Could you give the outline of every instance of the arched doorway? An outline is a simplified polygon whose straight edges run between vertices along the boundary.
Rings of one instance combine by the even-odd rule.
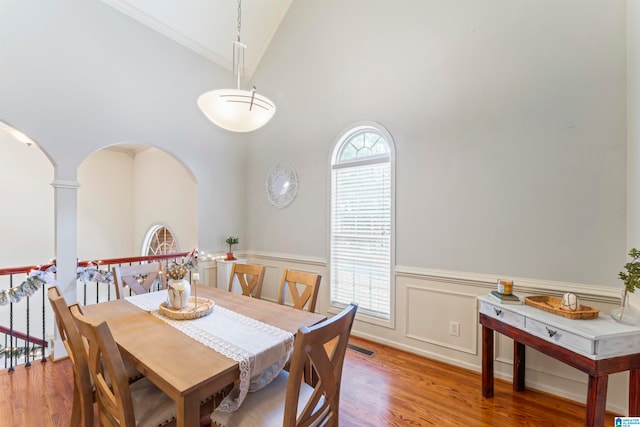
[[[149,231],[160,224],[170,229],[172,241],[180,242],[180,250],[190,250],[197,247],[198,224],[197,217],[197,184],[194,176],[186,166],[170,154],[155,147],[133,144],[112,146],[93,153],[78,168],[78,180],[81,186],[78,191],[78,258],[85,260],[139,256],[148,243]]]

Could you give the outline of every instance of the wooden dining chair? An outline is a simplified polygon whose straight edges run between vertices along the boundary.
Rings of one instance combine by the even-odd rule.
[[[83,315],[80,305],[74,304],[69,307],[80,334],[88,344],[84,346],[86,360],[94,385],[100,426],[119,427],[176,426],[176,403],[145,377],[131,384],[128,379],[123,358],[106,322],[93,323]],[[229,386],[219,392],[202,400],[200,404],[200,426],[209,426],[211,412],[231,390]]]
[[[66,303],[57,286],[52,286],[47,290],[47,295],[53,309],[57,326],[61,339],[72,362],[74,381],[74,389],[71,420],[70,426],[94,427],[94,411],[93,407],[94,401],[93,386],[87,361],[84,342]]]
[[[227,291],[232,292],[234,279],[237,279],[241,287],[243,295],[258,298],[260,298],[265,274],[266,270],[266,266],[249,264],[233,263]]]
[[[288,269],[284,269],[280,286],[278,301],[279,304],[284,304],[287,290],[292,299],[294,307],[301,310],[306,309],[311,312],[315,312],[315,309],[322,275],[315,273],[304,272]]]
[[[95,402],[94,384],[91,378],[86,356],[86,343],[81,335],[66,303],[57,286],[52,286],[48,291],[48,298],[53,309],[59,334],[72,363],[74,375],[74,397],[72,408],[71,426],[92,426],[94,417],[93,406]],[[128,382],[132,384],[144,376],[131,363],[125,360],[125,371]]]
[[[152,262],[152,263],[124,266],[116,266],[112,269],[117,299],[121,299],[126,296],[124,290],[125,286],[129,287],[133,293],[138,294],[149,292],[150,288],[158,277],[160,269],[159,262]]]
[[[99,420],[101,426],[123,427],[128,426],[161,426],[175,424],[175,404],[173,400],[152,384],[148,379],[144,378],[130,385],[127,378],[123,361],[117,345],[106,322],[94,324],[82,314],[82,310],[77,303],[69,307],[80,333],[88,342],[86,357],[95,388]]]
[[[276,426],[280,427],[309,426],[321,425],[338,427],[339,423],[339,405],[342,373],[348,340],[358,305],[352,304],[336,316],[310,328],[302,327],[296,334],[290,372],[283,371],[268,385],[260,391],[249,393],[239,409],[234,412],[226,412],[214,411],[211,418],[215,425],[221,426],[266,427]],[[305,367],[310,363],[319,379],[313,388],[303,381]],[[331,342],[336,344],[329,346],[324,345]]]

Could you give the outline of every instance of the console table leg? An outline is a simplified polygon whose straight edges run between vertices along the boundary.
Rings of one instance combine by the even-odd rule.
[[[491,329],[483,325],[482,330],[482,337],[483,341],[482,350],[482,393],[483,397],[492,397],[494,394],[494,368],[493,364],[494,354],[494,331]]]
[[[607,375],[597,377],[590,374],[588,384],[588,389],[586,407],[586,415],[585,426],[590,427],[599,427],[604,425],[605,412],[606,408],[606,399],[608,379]]]
[[[629,416],[634,417],[640,416],[640,369],[630,369],[629,395]]]
[[[513,377],[513,391],[523,391],[525,388],[525,345],[514,340],[514,354]]]

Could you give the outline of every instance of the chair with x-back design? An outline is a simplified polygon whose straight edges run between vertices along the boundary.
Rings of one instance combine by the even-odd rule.
[[[90,376],[88,363],[85,352],[85,346],[80,333],[66,303],[57,286],[52,286],[47,290],[49,300],[51,304],[55,316],[58,332],[66,350],[72,362],[74,378],[74,391],[72,407],[72,412],[70,426],[93,426],[94,422],[94,411],[93,406],[94,402],[93,387]]]
[[[160,269],[159,262],[153,262],[151,263],[127,266],[117,266],[112,269],[117,298],[121,299],[125,297],[124,287],[128,286],[134,294],[148,293],[151,287],[158,277]]]
[[[47,290],[48,297],[55,315],[56,323],[61,339],[72,362],[74,374],[74,395],[72,408],[71,426],[93,426],[93,404],[95,400],[94,385],[91,379],[86,354],[86,343],[83,339],[67,304],[58,287],[54,285]],[[129,360],[125,358],[124,363],[126,377],[130,385],[144,377]]]
[[[278,303],[285,304],[286,291],[289,290],[289,295],[291,296],[294,307],[301,310],[306,309],[311,312],[315,312],[315,308],[317,300],[319,287],[321,280],[321,275],[316,273],[303,272],[289,269],[284,269],[279,292]]]
[[[256,298],[260,298],[266,269],[266,266],[262,265],[258,265],[234,263],[232,266],[228,289],[231,293],[233,288],[234,279],[237,279],[241,287],[243,295]]]
[[[266,387],[248,395],[240,408],[234,412],[214,411],[211,417],[214,426],[271,427],[305,427],[314,426],[339,427],[339,410],[341,383],[345,354],[350,333],[357,309],[357,305],[351,304],[336,316],[310,328],[302,327],[296,334],[290,372],[283,371]],[[311,366],[318,380],[312,387],[303,381],[308,366]]]

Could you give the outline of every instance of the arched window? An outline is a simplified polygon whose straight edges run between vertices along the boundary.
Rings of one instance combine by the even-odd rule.
[[[146,235],[142,250],[142,255],[145,256],[164,254],[177,253],[179,250],[179,246],[175,237],[171,230],[166,225],[155,225],[150,228]]]
[[[334,148],[331,167],[331,235],[330,240],[331,304],[340,308],[354,301],[359,304],[359,312],[385,319],[391,319],[392,213],[393,142],[389,133],[379,125],[369,123],[355,126],[343,134]]]

